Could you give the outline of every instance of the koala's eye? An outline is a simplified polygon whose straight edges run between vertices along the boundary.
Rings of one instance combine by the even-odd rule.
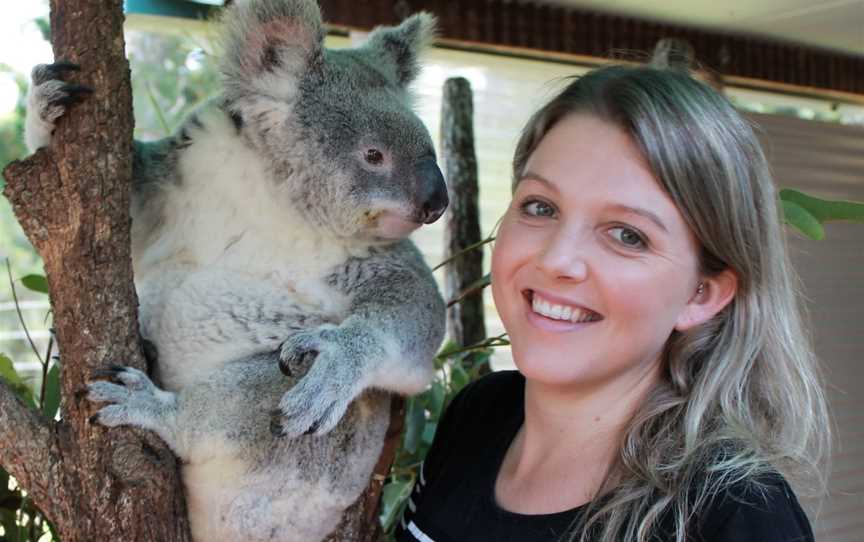
[[[364,159],[371,165],[380,165],[383,161],[384,158],[382,152],[377,149],[371,148],[365,151]]]

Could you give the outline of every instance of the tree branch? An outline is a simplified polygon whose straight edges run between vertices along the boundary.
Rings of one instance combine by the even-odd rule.
[[[56,439],[52,422],[45,419],[34,409],[29,407],[22,402],[3,380],[0,380],[0,463],[4,469],[10,473],[22,487],[26,487],[31,498],[41,509],[50,515],[52,503],[59,489],[54,482],[56,478],[51,474],[58,461],[56,454]]]

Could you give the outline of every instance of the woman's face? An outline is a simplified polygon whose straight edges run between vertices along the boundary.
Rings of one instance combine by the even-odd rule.
[[[698,243],[671,199],[661,188],[635,144],[622,129],[592,116],[581,114],[568,116],[557,123],[530,157],[496,238],[492,266],[492,291],[496,305],[511,340],[514,362],[529,380],[576,389],[604,388],[624,392],[658,377],[662,350],[672,331],[690,325],[689,307],[697,297]]]

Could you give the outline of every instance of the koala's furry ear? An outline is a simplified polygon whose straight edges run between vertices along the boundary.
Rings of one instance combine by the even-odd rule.
[[[388,62],[391,66],[399,84],[404,86],[410,83],[419,73],[418,57],[421,51],[427,47],[435,37],[436,25],[436,19],[432,14],[425,12],[420,12],[406,19],[399,25],[395,27],[380,27],[374,30],[365,46],[377,53],[376,57]]]
[[[226,9],[222,17],[222,69],[229,97],[233,94],[258,90],[270,94],[281,86],[276,80],[296,80],[308,69],[320,65],[325,31],[322,23],[320,10],[315,0],[237,0]]]

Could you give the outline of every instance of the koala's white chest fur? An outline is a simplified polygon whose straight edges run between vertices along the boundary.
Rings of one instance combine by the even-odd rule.
[[[158,346],[160,375],[166,388],[176,390],[201,379],[226,361],[276,348],[290,333],[290,325],[301,315],[332,323],[343,319],[348,300],[324,281],[333,268],[363,250],[336,242],[309,227],[289,207],[257,155],[240,141],[224,112],[213,110],[200,113],[201,123],[179,163],[180,180],[164,208],[158,236],[134,244],[136,284],[139,292],[142,334]]]
[[[353,469],[309,477],[299,463],[303,457],[338,457],[324,440],[313,450],[303,450],[303,441],[276,442],[267,429],[269,411],[277,406],[285,379],[274,362],[264,369],[237,360],[276,350],[295,331],[343,321],[350,300],[326,282],[326,276],[352,256],[364,254],[360,245],[349,247],[317,232],[292,213],[259,157],[239,141],[234,128],[221,111],[204,112],[199,116],[200,124],[178,164],[179,180],[165,206],[156,238],[133,239],[142,336],[154,343],[158,351],[157,372],[165,389],[179,393],[188,410],[180,437],[190,518],[196,540],[226,540],[241,537],[257,540],[318,540],[334,527],[340,515],[362,489],[379,449],[386,423],[386,399],[360,399],[346,421],[366,428],[352,437],[358,442],[348,445],[355,457]],[[255,396],[246,396],[220,386],[242,379],[259,379]],[[225,425],[260,434],[250,440],[262,447],[247,448],[250,438],[238,438],[223,429]],[[333,491],[334,486],[348,486],[350,491]],[[255,427],[243,427],[252,420]]]

